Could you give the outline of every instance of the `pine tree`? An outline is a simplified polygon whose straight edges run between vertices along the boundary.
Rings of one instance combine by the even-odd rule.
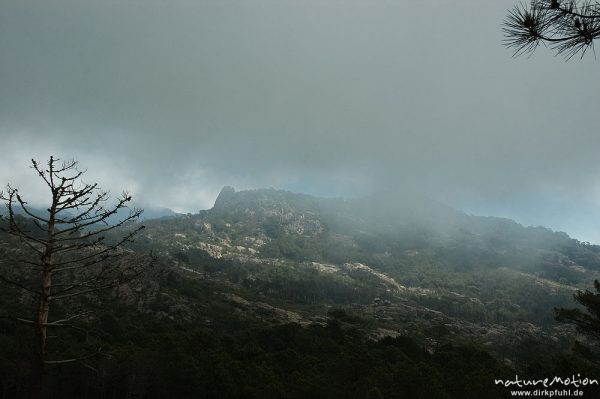
[[[533,53],[541,43],[555,50],[557,54],[563,55],[568,59],[579,53],[583,57],[589,49],[593,49],[594,40],[600,37],[600,3],[586,0],[532,0],[528,8],[522,4],[516,6],[510,11],[504,23],[505,45],[515,50],[514,55],[517,56],[524,53]]]
[[[559,308],[555,310],[557,320],[563,322],[574,324],[578,332],[596,339],[600,340],[600,281],[594,280],[595,293],[588,290],[584,291],[578,291],[574,296],[575,300],[586,308],[586,312],[576,308],[570,309]]]
[[[133,223],[142,213],[141,209],[129,208],[132,197],[126,192],[111,205],[108,192],[100,190],[97,183],[87,184],[81,179],[85,172],[78,169],[78,161],[63,162],[51,156],[45,168],[32,159],[32,167],[48,189],[48,207],[45,212],[36,212],[22,197],[18,189],[8,186],[5,192],[0,192],[0,199],[5,202],[7,213],[2,219],[4,232],[17,238],[24,248],[8,269],[4,268],[0,273],[0,281],[17,288],[34,297],[36,308],[32,309],[33,317],[14,317],[17,321],[30,325],[35,329],[31,369],[30,398],[43,397],[47,365],[79,361],[94,356],[97,352],[73,359],[48,359],[48,330],[71,325],[77,319],[87,315],[85,311],[68,315],[59,319],[51,319],[51,309],[53,304],[92,295],[98,291],[119,286],[137,278],[152,263],[127,262],[123,245],[133,238],[144,226]],[[115,238],[109,236],[116,228],[128,227],[127,232]]]

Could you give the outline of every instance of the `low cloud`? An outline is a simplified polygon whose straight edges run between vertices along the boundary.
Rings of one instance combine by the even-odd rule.
[[[270,186],[321,195],[360,195],[380,189],[419,190],[469,211],[512,215],[525,223],[550,225],[579,237],[600,242],[588,216],[598,214],[600,171],[597,162],[600,99],[595,86],[600,74],[593,58],[565,63],[542,48],[533,57],[514,59],[501,45],[501,22],[513,0],[490,4],[478,2],[378,2],[180,1],[151,3],[142,7],[139,1],[113,2],[7,2],[0,18],[0,88],[0,138],[4,152],[0,165],[0,181],[16,183],[36,198],[44,198],[32,181],[28,160],[32,157],[43,159],[52,154],[79,159],[91,178],[117,193],[128,188],[141,202],[192,212],[211,206],[222,185],[232,185],[239,189]]]

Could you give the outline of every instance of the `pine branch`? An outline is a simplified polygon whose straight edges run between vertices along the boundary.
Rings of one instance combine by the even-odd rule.
[[[547,44],[556,51],[557,55],[564,55],[567,60],[580,52],[582,58],[589,49],[593,49],[593,43],[600,35],[600,7],[598,3],[570,1],[563,3],[558,0],[533,0],[529,7],[519,4],[509,11],[503,29],[505,36],[504,42],[505,46],[514,50],[513,56],[518,56],[527,53],[533,53],[541,43]]]

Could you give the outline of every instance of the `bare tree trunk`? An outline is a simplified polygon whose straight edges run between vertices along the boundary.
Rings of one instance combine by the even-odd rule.
[[[33,354],[31,367],[29,385],[29,399],[41,399],[43,396],[43,380],[45,371],[43,365],[43,360],[42,356],[39,352],[39,347],[38,349],[37,344]],[[39,341],[38,337],[38,333],[36,331],[36,342]]]
[[[49,270],[44,270],[42,292],[40,296],[36,318],[35,335],[35,341],[34,352],[32,360],[30,380],[30,399],[41,399],[44,395],[44,389],[45,365],[47,341],[47,328],[50,300],[49,296],[51,284],[51,274]]]
[[[31,325],[35,329],[30,373],[22,379],[29,384],[20,391],[31,399],[43,399],[47,392],[46,369],[49,364],[74,362],[79,359],[47,360],[47,332],[49,325],[56,326],[66,325],[56,321],[49,323],[50,303],[56,300],[64,300],[89,293],[116,287],[138,277],[146,266],[123,265],[115,261],[125,255],[119,249],[145,227],[137,226],[115,242],[105,243],[105,234],[138,219],[143,210],[127,207],[132,197],[125,191],[112,207],[104,205],[109,199],[108,193],[99,189],[96,184],[86,184],[80,180],[84,172],[77,169],[77,162],[73,160],[58,165],[58,159],[51,156],[46,169],[32,159],[33,168],[51,191],[52,199],[47,217],[31,211],[17,190],[8,185],[6,195],[0,190],[0,201],[5,202],[8,208],[7,233],[17,237],[35,256],[35,260],[27,258],[20,262],[41,273],[41,284],[29,281],[29,273],[14,281],[1,275],[1,280],[37,296],[38,302],[31,320],[18,319]],[[32,231],[16,217],[15,208],[20,209],[29,220]],[[108,223],[109,219],[125,209],[129,209],[129,214],[116,223]],[[72,315],[61,321],[66,322],[81,315]]]
[[[52,283],[52,256],[54,248],[54,234],[56,207],[57,199],[54,193],[52,205],[50,209],[49,222],[47,228],[47,243],[44,253],[41,258],[41,262],[43,266],[41,294],[40,293],[38,308],[35,320],[36,324],[35,329],[35,341],[34,356],[32,360],[32,366],[30,399],[41,399],[44,395],[45,362],[46,358],[48,321],[50,303],[50,299]]]
[[[42,293],[40,296],[36,321],[39,338],[38,346],[40,354],[45,358],[46,352],[47,330],[50,301],[51,277],[51,270],[49,264],[44,267],[42,282]]]

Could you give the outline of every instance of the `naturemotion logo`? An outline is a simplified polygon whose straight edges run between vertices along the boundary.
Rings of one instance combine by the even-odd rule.
[[[522,388],[515,390],[511,390],[509,394],[513,397],[520,397],[524,396],[531,397],[582,397],[584,392],[578,388],[599,385],[598,379],[583,377],[578,373],[577,376],[573,375],[569,377],[560,377],[556,376],[551,378],[529,379],[522,379],[517,375],[512,379],[495,379],[495,385],[500,385],[509,388]],[[563,389],[566,387],[576,389]],[[544,389],[552,387],[555,389]]]
[[[560,377],[546,378],[534,380],[520,379],[517,374],[513,380],[495,379],[495,384],[507,387],[515,386],[519,388],[533,386],[542,386],[546,388],[555,385],[572,386],[576,388],[594,385],[600,385],[597,379],[582,378],[580,374],[577,374],[577,377],[573,376],[565,378]]]

